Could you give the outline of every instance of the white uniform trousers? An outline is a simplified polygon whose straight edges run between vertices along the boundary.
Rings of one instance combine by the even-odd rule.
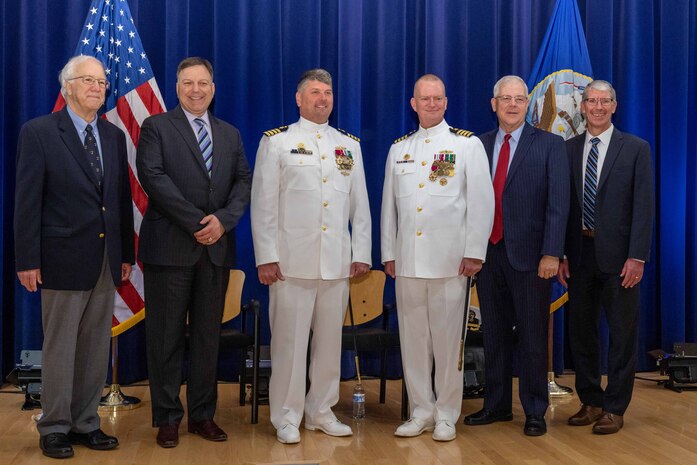
[[[270,415],[272,424],[277,429],[288,423],[299,426],[305,410],[306,420],[314,424],[321,424],[336,419],[330,408],[339,401],[340,364],[342,327],[348,301],[349,279],[327,280],[301,279],[286,277],[285,281],[278,281],[270,286],[270,324],[272,337],[270,346],[272,366],[269,390]],[[306,397],[306,366],[308,341],[311,328],[313,333],[309,371],[310,389]]]
[[[405,380],[410,403],[410,417],[430,421],[447,420],[453,423],[457,422],[461,413],[463,386],[463,373],[457,369],[460,339],[462,330],[467,280],[464,276],[434,279],[406,278],[397,276],[396,281],[396,295],[402,360]],[[433,392],[431,377],[434,359],[435,359],[435,393]]]

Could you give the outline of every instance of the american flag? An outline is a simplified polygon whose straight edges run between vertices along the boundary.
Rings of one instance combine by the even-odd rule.
[[[102,117],[122,129],[127,136],[129,175],[133,199],[134,227],[135,242],[137,251],[140,225],[147,206],[147,197],[136,176],[135,159],[141,124],[149,115],[165,112],[165,106],[147,57],[135,26],[126,0],[92,0],[74,55],[91,55],[104,63],[107,78],[110,84],[105,103],[105,112]],[[112,321],[112,336],[117,336],[143,319],[144,315],[144,299],[142,263],[137,263],[128,282],[124,282],[116,294],[114,313]],[[60,94],[53,111],[59,111],[66,103]]]

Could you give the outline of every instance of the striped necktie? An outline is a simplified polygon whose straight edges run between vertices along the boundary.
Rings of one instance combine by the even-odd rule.
[[[595,226],[595,210],[598,176],[598,158],[599,154],[598,150],[599,138],[595,137],[590,140],[592,144],[587,160],[584,182],[583,201],[583,224],[586,230],[594,230]]]
[[[212,168],[212,146],[211,139],[205,125],[205,121],[200,118],[196,118],[194,121],[200,126],[197,133],[197,138],[198,142],[202,155],[209,177],[211,176]]]
[[[96,139],[92,125],[88,124],[85,129],[85,134],[84,147],[88,156],[89,162],[97,177],[98,184],[101,188],[102,177],[103,179],[102,166]]]

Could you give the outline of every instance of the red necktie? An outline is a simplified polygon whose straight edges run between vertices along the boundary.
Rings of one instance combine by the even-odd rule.
[[[512,136],[506,133],[503,143],[501,147],[495,174],[493,181],[493,185],[495,196],[495,212],[493,228],[490,238],[490,242],[495,245],[503,238],[502,198],[507,174],[510,156],[510,149],[509,140]]]

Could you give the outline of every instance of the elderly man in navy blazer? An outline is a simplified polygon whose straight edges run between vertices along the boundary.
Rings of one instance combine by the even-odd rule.
[[[229,272],[235,260],[235,229],[250,200],[251,176],[239,131],[231,125],[215,117],[209,110],[215,91],[212,64],[199,56],[181,60],[178,67],[176,89],[180,105],[170,111],[149,117],[142,125],[136,161],[139,178],[150,200],[141,226],[139,256],[144,265],[147,352],[152,404],[153,426],[158,427],[157,443],[164,448],[175,447],[179,442],[178,428],[185,411],[179,397],[187,320],[188,324],[190,360],[187,387],[188,431],[211,441],[226,441],[227,435],[213,420],[217,402],[217,366],[220,328]]]
[[[122,131],[96,114],[104,102],[108,83],[102,63],[92,57],[78,56],[69,60],[60,73],[61,92],[67,104],[61,111],[29,121],[21,129],[17,155],[14,228],[16,267],[20,282],[31,293],[41,287],[43,341],[42,391],[41,400],[43,415],[36,426],[40,434],[40,447],[45,455],[54,458],[67,458],[73,455],[72,443],[99,450],[112,449],[118,446],[118,440],[102,432],[97,409],[106,378],[115,288],[129,277],[134,259],[133,219],[125,137]]]
[[[586,120],[586,133],[569,140],[567,149],[573,187],[566,243],[566,259],[559,268],[560,281],[569,286],[569,327],[570,343],[576,374],[576,388],[583,406],[567,422],[573,426],[593,425],[593,432],[597,434],[617,433],[623,427],[623,417],[631,399],[633,389],[638,331],[640,290],[638,284],[643,277],[645,261],[649,259],[653,222],[654,201],[651,150],[647,141],[619,131],[610,121],[617,108],[615,89],[606,81],[594,80],[584,89],[581,108]],[[603,390],[601,382],[599,323],[601,306],[605,309],[610,337],[607,386]]]
[[[512,354],[514,342],[513,327],[517,329],[517,351],[521,362],[519,372],[519,397],[526,416],[524,434],[537,437],[546,433],[545,413],[548,406],[546,373],[548,352],[547,347],[551,278],[555,276],[562,256],[569,205],[569,178],[563,138],[525,124],[528,102],[528,91],[524,81],[518,76],[505,76],[496,83],[491,105],[498,118],[499,128],[481,136],[490,164],[496,199],[494,225],[489,243],[486,260],[478,282],[483,327],[485,331],[484,344],[487,385],[483,409],[464,418],[467,425],[479,425],[512,420]]]

